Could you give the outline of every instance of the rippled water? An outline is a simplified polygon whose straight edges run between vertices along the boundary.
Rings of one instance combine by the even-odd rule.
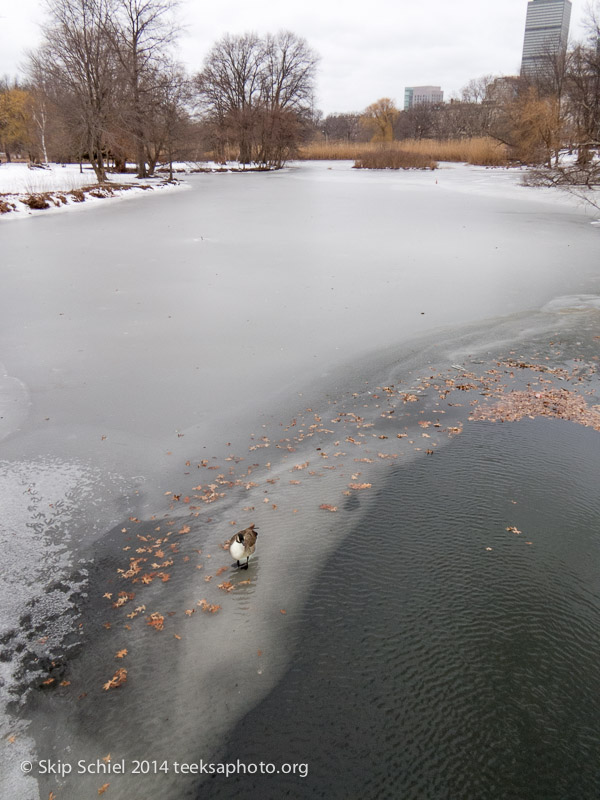
[[[539,800],[597,798],[600,788],[597,762],[600,664],[599,496],[600,436],[564,421],[529,420],[511,425],[476,423],[435,458],[393,471],[374,504],[319,573],[297,625],[292,664],[271,694],[239,723],[229,737],[225,762],[308,762],[310,775],[304,780],[275,776],[212,779],[196,797],[412,798],[535,798]],[[511,524],[523,533],[505,531]]]

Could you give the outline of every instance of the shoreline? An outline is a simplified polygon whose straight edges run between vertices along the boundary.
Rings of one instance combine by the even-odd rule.
[[[158,183],[152,184],[145,183],[135,184],[118,183],[109,181],[103,184],[86,185],[76,189],[12,193],[0,194],[0,219],[25,219],[42,214],[50,214],[55,212],[71,210],[82,207],[96,207],[96,202],[107,199],[125,199],[139,195],[143,192],[151,192],[189,188],[186,184],[175,178],[173,182],[162,180]]]
[[[168,171],[161,168],[155,174],[144,179],[133,178],[132,173],[107,173],[107,181],[101,184],[94,181],[86,182],[82,177],[86,172],[91,180],[94,174],[88,164],[85,168],[85,173],[79,170],[78,177],[84,182],[76,188],[55,188],[51,186],[44,188],[36,188],[36,178],[45,178],[46,169],[29,168],[32,187],[14,191],[0,191],[0,219],[31,217],[43,212],[66,210],[76,205],[81,206],[85,201],[122,198],[139,195],[143,191],[189,188],[183,179],[189,175],[221,173],[237,174],[273,172],[278,170],[256,166],[242,167],[238,165],[223,165],[210,162],[201,162],[192,166],[174,166],[172,180],[168,180]],[[19,162],[0,165],[0,188],[2,184],[1,179],[14,167],[21,169],[26,166]],[[59,164],[49,164],[50,170],[60,179]],[[61,165],[72,170],[77,164]],[[43,186],[43,179],[39,185]]]

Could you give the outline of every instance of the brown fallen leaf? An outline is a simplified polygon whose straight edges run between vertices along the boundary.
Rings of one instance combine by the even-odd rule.
[[[115,658],[124,658],[128,653],[128,649],[124,648],[120,650],[115,654]]]
[[[358,490],[369,489],[367,488],[372,488],[372,484],[370,483],[350,483],[348,485],[350,489]]]
[[[158,631],[163,630],[164,626],[164,616],[156,612],[152,612],[147,619],[147,624],[152,627]]]
[[[111,689],[119,687],[125,683],[127,679],[127,670],[123,668],[119,668],[108,682],[103,685],[103,689],[107,691]]]
[[[321,504],[319,507],[320,509],[325,510],[332,512],[337,512],[338,508],[335,506],[328,504]]]
[[[230,581],[226,581],[218,585],[218,588],[222,590],[227,592],[231,592],[234,588],[233,583],[232,585]]]
[[[108,783],[104,783],[98,790],[98,795],[101,795],[105,793],[109,787],[110,784]]]
[[[202,600],[198,601],[197,605],[201,608],[202,611],[210,613],[215,613],[222,608],[220,605],[213,604],[209,604],[206,599],[203,598]]]

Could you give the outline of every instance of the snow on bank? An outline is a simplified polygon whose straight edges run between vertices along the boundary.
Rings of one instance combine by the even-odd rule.
[[[69,164],[65,165],[53,164],[45,168],[31,168],[25,163],[3,163],[0,167],[0,195],[9,194],[31,194],[54,191],[70,191],[95,183],[94,171],[89,167],[84,167],[82,173],[78,164]]]
[[[81,171],[79,165],[73,164],[64,165],[52,164],[45,168],[29,168],[27,164],[13,163],[0,165],[0,219],[26,218],[32,215],[78,207],[85,202],[87,207],[108,198],[136,196],[141,192],[160,190],[172,190],[176,188],[184,188],[184,184],[167,182],[163,175],[141,181],[129,174],[111,176],[107,184],[100,186],[95,183],[95,175],[91,167],[85,167]]]

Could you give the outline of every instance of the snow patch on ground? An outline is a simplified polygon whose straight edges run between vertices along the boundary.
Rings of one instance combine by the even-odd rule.
[[[178,188],[185,188],[185,184],[167,182],[163,174],[152,178],[139,180],[132,174],[113,175],[103,187],[96,184],[94,171],[89,167],[84,167],[81,172],[79,165],[73,164],[64,165],[54,164],[41,168],[31,168],[26,164],[12,163],[0,165],[0,219],[17,219],[39,214],[44,214],[76,208],[93,206],[102,200],[137,196],[140,192],[172,190]],[[32,202],[31,198],[36,198],[39,202]]]
[[[95,176],[93,170],[89,167],[84,167],[82,173],[78,164],[52,164],[45,168],[31,168],[25,163],[5,163],[0,166],[0,194],[33,194],[54,191],[70,191],[95,183]]]

